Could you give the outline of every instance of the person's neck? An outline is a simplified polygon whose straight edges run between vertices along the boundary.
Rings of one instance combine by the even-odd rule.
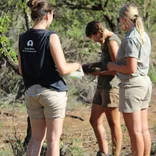
[[[135,26],[131,26],[125,31],[127,32],[131,31],[134,27]]]
[[[128,23],[127,31],[126,29],[127,32],[131,30],[131,29],[135,27],[134,22],[133,24],[130,20]]]
[[[114,33],[108,30],[107,29],[105,33],[107,34],[106,38],[108,38],[112,36],[113,34]]]
[[[112,36],[114,33],[108,30],[107,31],[107,35],[106,39]]]
[[[36,22],[33,27],[35,29],[46,29],[47,28],[47,24],[45,22],[39,21],[41,22]]]
[[[111,37],[114,33],[110,31],[109,32],[108,36]]]

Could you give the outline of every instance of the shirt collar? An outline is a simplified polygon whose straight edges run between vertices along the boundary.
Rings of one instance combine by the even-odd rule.
[[[128,36],[132,31],[136,29],[136,27],[132,27],[129,31],[126,32],[126,36]]]

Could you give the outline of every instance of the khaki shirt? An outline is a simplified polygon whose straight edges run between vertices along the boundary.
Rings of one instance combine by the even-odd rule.
[[[151,43],[149,38],[147,34],[148,33],[144,33],[145,41],[145,43],[142,43],[141,41],[141,37],[139,33],[135,27],[128,32],[126,34],[125,38],[123,39],[121,44],[117,55],[117,59],[116,63],[120,65],[126,65],[126,57],[132,57],[137,59],[137,69],[135,73],[128,75],[129,74],[117,73],[117,74],[119,78],[120,79],[122,80],[127,79],[141,75],[143,76],[148,74],[149,66],[149,58],[151,50]]]

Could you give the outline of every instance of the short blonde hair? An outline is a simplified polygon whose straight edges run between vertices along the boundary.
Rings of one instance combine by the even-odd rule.
[[[145,32],[141,16],[139,15],[139,11],[136,5],[132,3],[128,4],[127,4],[122,7],[119,11],[119,17],[125,17],[131,21],[132,22],[133,22],[141,37],[142,43],[145,43],[144,32]]]

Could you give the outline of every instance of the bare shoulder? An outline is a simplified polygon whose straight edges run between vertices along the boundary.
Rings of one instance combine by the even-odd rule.
[[[51,34],[50,36],[50,40],[59,39],[58,35],[54,33],[55,34]]]
[[[108,44],[110,46],[118,46],[118,42],[115,40],[110,40]]]
[[[58,35],[56,34],[51,34],[50,37],[50,43],[54,46],[60,44],[60,40]]]

